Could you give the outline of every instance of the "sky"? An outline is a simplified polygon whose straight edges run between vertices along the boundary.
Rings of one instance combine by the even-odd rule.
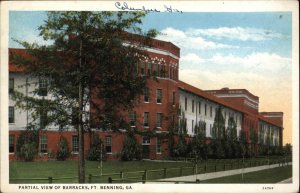
[[[233,89],[244,88],[260,98],[259,111],[284,112],[284,132],[283,143],[292,143],[292,103],[292,29],[292,16],[290,12],[249,12],[241,13],[237,12],[233,13],[228,12],[224,13],[197,12],[181,13],[165,13],[149,13],[143,20],[142,29],[146,30],[154,28],[160,32],[157,38],[162,40],[171,42],[180,48],[181,54],[179,65],[179,76],[180,80],[204,90],[220,89],[226,87]],[[20,11],[10,11],[9,24],[9,47],[13,48],[20,47],[13,39],[22,40],[44,44],[48,44],[39,36],[38,26],[42,25],[44,21],[47,17],[45,12]]]

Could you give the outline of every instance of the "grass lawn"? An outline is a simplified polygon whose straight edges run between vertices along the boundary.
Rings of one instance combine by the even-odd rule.
[[[74,177],[74,179],[66,179],[54,180],[53,183],[78,183],[77,175],[78,168],[77,161],[55,161],[33,162],[28,162],[14,161],[10,162],[9,173],[10,179],[15,178],[47,178],[51,175],[54,179],[56,178],[69,177]],[[123,161],[108,161],[103,163],[103,174],[107,174],[118,173],[112,177],[119,178],[120,171],[126,172],[133,171],[140,171],[158,169],[177,167],[187,167],[192,165],[192,163],[186,162],[163,162],[141,161],[121,162]],[[100,175],[100,162],[92,161],[86,161],[86,175],[92,174],[93,175]],[[48,180],[38,180],[10,180],[11,183],[48,183]],[[107,183],[108,176],[107,176],[92,180],[95,182],[102,182]],[[123,177],[133,176],[131,175],[138,175],[133,173],[128,175]]]
[[[255,172],[245,173],[244,176],[244,182],[242,179],[242,174],[213,179],[201,181],[201,183],[276,183],[292,177],[292,167],[290,164],[289,166],[281,167],[270,169],[263,170]]]
[[[123,178],[134,178],[141,180],[145,170],[147,170],[147,180],[161,179],[164,178],[164,173],[166,178],[188,175],[192,175],[194,172],[194,163],[190,162],[166,162],[144,161],[132,161],[128,162],[116,161],[109,161],[103,162],[103,176],[100,176],[100,162],[94,161],[86,161],[86,181],[88,182],[89,173],[93,175],[91,182],[94,183],[108,183],[108,177],[112,177],[114,179],[119,179],[121,175],[120,172],[122,171]],[[49,183],[47,178],[51,176],[53,179],[53,183],[78,183],[77,175],[78,168],[77,161],[39,161],[33,162],[11,161],[9,167],[10,183]],[[228,160],[209,160],[205,162],[198,163],[197,172],[198,174],[219,171],[241,168],[243,165],[242,159]],[[250,167],[269,164],[267,158],[257,158],[253,159],[245,159],[245,167]],[[272,165],[279,157],[274,157],[270,159]],[[163,168],[167,168],[166,172],[165,174]],[[23,178],[33,178],[29,180]],[[150,171],[152,170],[160,170],[158,171]]]

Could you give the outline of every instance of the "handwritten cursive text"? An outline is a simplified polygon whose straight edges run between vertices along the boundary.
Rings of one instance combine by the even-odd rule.
[[[119,10],[126,11],[142,11],[147,13],[154,12],[161,12],[178,13],[183,13],[183,12],[177,9],[175,9],[170,5],[164,5],[163,9],[152,8],[148,8],[145,6],[144,5],[140,7],[131,6],[126,2],[115,2],[115,7],[119,9]]]

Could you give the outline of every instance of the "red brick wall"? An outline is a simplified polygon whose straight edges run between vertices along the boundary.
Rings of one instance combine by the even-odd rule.
[[[47,146],[48,152],[52,151],[54,157],[48,157],[48,154],[44,154],[38,153],[34,160],[43,160],[56,159],[55,155],[56,155],[58,145],[59,141],[62,136],[67,139],[68,145],[70,152],[72,151],[72,136],[77,134],[77,132],[69,131],[61,131],[63,132],[55,131],[43,131],[47,136],[47,142],[48,148]],[[126,133],[116,132],[104,132],[96,131],[92,134],[98,135],[105,145],[105,140],[106,136],[112,136],[112,152],[107,154],[107,160],[119,160],[123,146],[124,141],[126,138]],[[150,139],[150,143],[149,147],[150,151],[149,156],[150,159],[161,159],[169,155],[168,145],[168,141],[166,139],[162,139],[161,144],[161,153],[157,153],[156,146],[157,148],[157,139],[158,138],[154,137]],[[20,134],[20,131],[9,131],[10,135],[15,135],[15,153],[9,154],[9,160],[17,160],[19,159],[16,154],[16,146],[17,140]],[[85,143],[84,147],[85,157],[87,156],[90,145],[90,138],[93,136],[88,133],[86,133],[84,137]],[[71,154],[68,160],[78,160],[78,154]],[[136,139],[138,144],[142,144],[142,136],[136,135]]]

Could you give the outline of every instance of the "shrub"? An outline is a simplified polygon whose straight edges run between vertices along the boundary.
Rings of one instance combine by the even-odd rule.
[[[175,157],[185,157],[188,153],[188,149],[189,149],[187,144],[186,141],[183,136],[180,136],[179,140],[177,144],[174,148],[173,152]]]
[[[90,148],[88,152],[87,159],[91,161],[96,161],[100,160],[101,156],[101,144],[102,146],[102,160],[106,160],[106,153],[105,148],[102,141],[99,137],[98,135],[93,135],[92,144],[91,142]]]
[[[225,153],[225,157],[228,158],[232,158],[234,153],[234,149],[232,149],[232,146],[230,141],[223,141],[222,143]]]
[[[60,140],[58,144],[58,149],[56,155],[57,160],[63,161],[67,159],[70,155],[70,153],[68,145],[67,139],[61,136]]]
[[[35,147],[35,143],[26,143],[24,144],[23,144],[20,150],[20,154],[22,158],[23,157],[25,161],[33,161],[34,157],[35,156],[37,152]]]
[[[242,150],[239,142],[237,141],[235,141],[231,143],[232,149],[233,155],[232,153],[233,158],[241,158],[242,156]]]
[[[37,147],[38,141],[38,131],[36,130],[32,130],[28,129],[26,130],[21,132],[20,136],[18,138],[16,146],[17,156],[18,156],[26,161],[31,161],[33,160],[35,155],[36,155],[38,146]]]
[[[225,152],[221,141],[219,140],[215,140],[212,145],[212,147],[214,154],[214,158],[220,159],[225,158]]]
[[[130,161],[135,159],[140,160],[142,159],[142,146],[137,143],[133,133],[130,131],[129,130],[127,137],[124,142],[123,147],[121,154],[121,160],[126,161]]]

